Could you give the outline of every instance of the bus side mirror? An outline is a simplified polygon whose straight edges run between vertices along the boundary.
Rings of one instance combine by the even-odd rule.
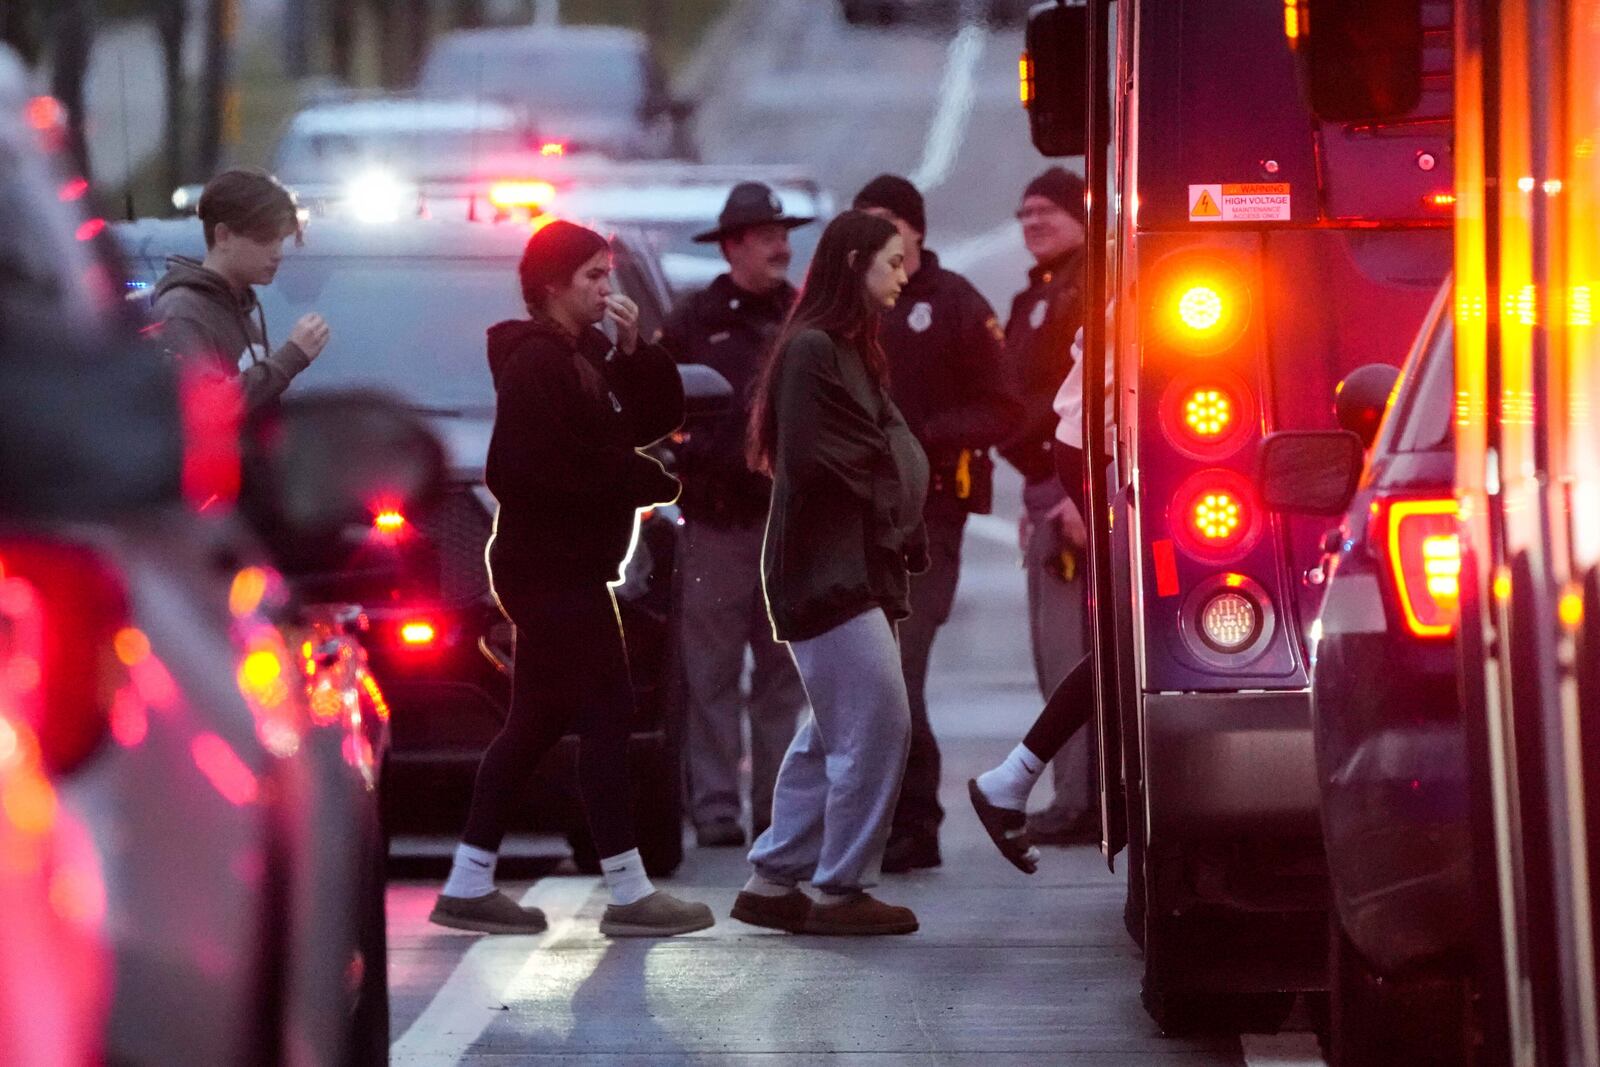
[[[1303,51],[1310,108],[1321,120],[1332,122],[1369,122],[1396,118],[1415,110],[1422,96],[1423,34],[1421,0],[1290,0],[1291,40]]]
[[[1034,7],[1028,18],[1025,34],[1025,48],[1020,66],[1020,97],[1028,113],[1031,141],[1045,157],[1077,156],[1086,154],[1088,86],[1085,68],[1088,28],[1087,3],[1052,0]],[[1101,94],[1099,127],[1103,138],[1109,138],[1109,111],[1106,94]]]
[[[1367,364],[1352,371],[1341,380],[1336,389],[1335,410],[1338,423],[1345,430],[1355,434],[1365,447],[1371,448],[1400,374],[1400,369],[1388,364]]]
[[[1265,438],[1258,455],[1257,482],[1264,506],[1273,511],[1318,515],[1343,515],[1352,499],[1364,466],[1364,449],[1356,434],[1342,431],[1287,431],[1274,433]]]

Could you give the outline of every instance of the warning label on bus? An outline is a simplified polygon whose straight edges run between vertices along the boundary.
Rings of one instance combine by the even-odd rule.
[[[1227,184],[1189,184],[1189,220],[1200,222],[1239,222],[1288,221],[1291,216],[1291,186],[1287,183],[1261,183]]]

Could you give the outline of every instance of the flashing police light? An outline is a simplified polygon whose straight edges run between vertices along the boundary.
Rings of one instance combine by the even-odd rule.
[[[488,199],[494,206],[503,210],[517,208],[544,208],[556,199],[557,192],[555,186],[547,181],[535,180],[531,181],[500,181],[491,186]]]

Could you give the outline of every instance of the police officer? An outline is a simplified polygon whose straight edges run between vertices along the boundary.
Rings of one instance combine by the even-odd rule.
[[[1083,520],[1057,477],[1053,455],[1057,417],[1051,405],[1071,366],[1070,347],[1083,319],[1085,188],[1082,178],[1053,166],[1026,186],[1017,215],[1025,245],[1035,261],[1026,287],[1014,298],[1006,328],[1006,370],[1026,410],[1019,430],[1000,452],[1022,474],[1024,511],[1018,536],[1026,569],[1031,641],[1038,685],[1046,698],[1087,650]],[[1098,823],[1089,731],[1079,731],[1052,761],[1055,796],[1049,807],[1028,819],[1030,840],[1039,844],[1066,844],[1098,838]]]
[[[779,765],[796,729],[806,696],[790,655],[773,637],[763,598],[760,561],[771,486],[769,479],[748,469],[744,457],[748,397],[763,360],[797,294],[786,278],[791,259],[789,231],[813,220],[786,215],[776,194],[761,182],[743,182],[732,188],[715,228],[695,236],[697,242],[718,244],[730,268],[706,288],[681,300],[664,327],[662,343],[679,362],[705,363],[721,372],[744,403],[710,423],[692,426],[678,454],[685,534],[679,568],[682,651],[688,686],[688,769],[691,815],[702,847],[736,847],[744,844],[739,785],[742,717],[748,710],[751,740],[753,832],[757,837],[769,823],[773,789]],[[748,647],[754,660],[748,708],[740,687]]]
[[[911,582],[911,616],[900,624],[899,635],[913,728],[910,752],[882,870],[892,873],[940,865],[938,830],[944,814],[936,798],[940,777],[940,752],[928,719],[925,690],[930,651],[937,632],[949,615],[958,581],[962,538],[967,514],[988,512],[992,496],[992,463],[987,449],[1012,436],[1019,414],[1002,375],[1002,331],[990,306],[968,280],[942,267],[935,253],[924,247],[925,209],[921,193],[903,177],[884,174],[873,179],[856,195],[853,206],[895,222],[904,240],[909,281],[896,304],[881,320],[880,340],[889,359],[891,395],[929,458],[931,476],[925,511],[931,567]]]

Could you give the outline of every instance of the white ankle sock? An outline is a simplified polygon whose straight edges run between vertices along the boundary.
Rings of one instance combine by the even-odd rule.
[[[743,888],[744,892],[767,897],[783,897],[794,891],[795,887],[790,885],[786,885],[766,879],[760,873],[753,873]]]
[[[494,877],[497,860],[497,853],[461,843],[456,848],[450,873],[442,891],[444,895],[461,898],[473,898],[485,896],[494,890]]]
[[[600,859],[603,878],[614,905],[625,906],[636,902],[654,893],[655,888],[646,873],[638,850],[634,849],[627,852]]]
[[[1025,812],[1029,794],[1043,771],[1045,764],[1022,744],[1018,744],[1000,765],[978,776],[976,780],[979,788],[990,802],[999,807]]]

